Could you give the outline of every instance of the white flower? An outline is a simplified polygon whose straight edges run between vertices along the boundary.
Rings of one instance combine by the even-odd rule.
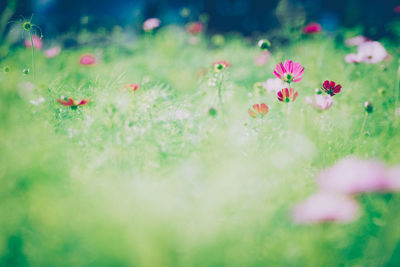
[[[269,92],[273,92],[273,91],[277,92],[282,89],[284,88],[284,84],[282,80],[278,78],[271,78],[266,81],[267,82],[262,83],[262,86]]]

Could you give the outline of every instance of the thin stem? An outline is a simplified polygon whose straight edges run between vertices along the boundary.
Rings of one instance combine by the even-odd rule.
[[[220,106],[222,106],[223,102],[222,101],[222,91],[223,77],[224,79],[223,74],[221,74],[220,77],[218,84],[218,94]]]
[[[361,138],[364,132],[364,130],[367,120],[368,116],[368,112],[365,112],[363,123],[361,129],[359,138]]]
[[[34,46],[32,34],[29,30],[29,34],[31,45],[32,61],[32,68],[33,78],[35,81],[36,77],[35,68],[34,53]]]
[[[400,61],[399,59],[398,66],[397,77],[395,87],[395,97],[394,114],[395,126],[397,126],[397,109],[399,105],[399,93],[400,89],[399,85],[400,81]]]

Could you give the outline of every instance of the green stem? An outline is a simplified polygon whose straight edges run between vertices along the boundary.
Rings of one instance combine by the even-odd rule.
[[[396,115],[397,111],[396,111],[399,105],[399,97],[400,85],[399,87],[400,79],[400,59],[398,62],[399,67],[398,65],[397,77],[395,87],[395,97],[394,114],[395,125],[397,128],[397,117]]]
[[[368,116],[368,112],[365,112],[363,123],[361,129],[359,138],[361,138],[364,132],[364,130],[367,120]]]
[[[222,101],[222,91],[223,77],[224,79],[223,74],[221,74],[220,77],[218,84],[218,94],[220,106],[222,106],[223,102]]]
[[[32,68],[33,78],[35,81],[36,77],[35,68],[34,53],[34,45],[33,41],[32,34],[30,31],[29,34],[31,45],[32,62]]]

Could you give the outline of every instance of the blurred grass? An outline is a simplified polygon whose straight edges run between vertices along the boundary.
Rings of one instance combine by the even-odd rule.
[[[47,59],[37,52],[37,81],[22,74],[22,69],[30,67],[30,51],[15,47],[0,65],[11,67],[11,73],[0,72],[0,215],[0,265],[13,266],[334,266],[395,266],[400,264],[397,208],[400,200],[398,195],[368,195],[360,199],[362,206],[360,219],[352,223],[309,226],[293,225],[288,214],[293,205],[315,191],[314,177],[319,171],[348,155],[380,159],[389,164],[400,164],[400,129],[394,125],[394,102],[398,55],[396,45],[384,43],[393,60],[375,65],[348,65],[343,58],[350,50],[327,36],[304,38],[291,45],[273,48],[271,60],[263,67],[254,66],[253,60],[260,52],[254,44],[238,36],[228,36],[224,47],[214,48],[203,35],[197,45],[189,45],[189,36],[178,28],[167,27],[128,46],[117,43],[112,46],[85,47],[74,50],[64,50],[57,58]],[[292,59],[301,63],[306,69],[303,81],[294,85],[300,96],[291,106],[290,117],[286,117],[286,105],[278,102],[274,94],[254,94],[253,84],[273,77],[272,68],[283,59]],[[326,78],[343,84],[343,91],[334,98],[334,104],[330,110],[323,112],[315,111],[303,102]],[[231,66],[226,72],[223,91],[225,106],[219,107],[215,88],[208,86],[212,62],[221,59],[230,60]],[[91,99],[90,104],[73,111],[55,102],[62,96]],[[262,121],[248,117],[247,110],[252,104],[261,102],[270,106],[270,112]],[[78,66],[79,57],[85,51],[99,56],[100,63],[93,67]],[[368,119],[366,133],[359,138],[364,113],[363,102],[372,100],[375,109]],[[136,93],[124,92],[123,84],[140,83],[140,89]],[[34,106],[28,101],[43,96],[46,102]],[[207,114],[210,107],[217,108],[216,118]],[[377,93],[381,87],[387,90],[384,97]]]

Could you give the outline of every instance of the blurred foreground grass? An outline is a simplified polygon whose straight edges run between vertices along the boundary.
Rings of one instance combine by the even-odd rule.
[[[345,156],[356,155],[362,158],[377,158],[391,165],[400,163],[400,130],[394,112],[398,51],[394,44],[384,43],[393,60],[377,64],[348,65],[343,59],[350,49],[326,36],[305,38],[290,46],[274,47],[270,61],[263,67],[254,66],[253,60],[260,52],[255,45],[237,36],[228,37],[223,47],[213,47],[203,36],[197,45],[189,45],[189,36],[175,28],[163,28],[154,36],[146,36],[134,44],[90,47],[62,51],[58,57],[48,59],[36,52],[37,79],[22,73],[22,69],[30,67],[30,51],[16,47],[0,65],[10,67],[10,72],[0,72],[0,265],[11,266],[324,266],[400,266],[399,194],[371,194],[360,197],[362,210],[359,219],[353,223],[306,226],[294,224],[290,218],[291,207],[315,191],[315,174]],[[276,63],[291,58],[306,67],[303,81],[294,85],[300,96],[291,106],[288,117],[285,103],[277,102],[275,93],[255,94],[253,84],[273,77],[272,71]],[[338,81],[344,86],[342,92],[335,97],[332,108],[323,112],[315,111],[303,101],[326,79]],[[224,106],[219,105],[215,88],[208,85],[213,62],[221,59],[229,60],[232,66],[226,71],[223,86]],[[252,119],[246,112],[250,106],[261,101],[270,106],[270,113],[261,120]],[[62,106],[55,101],[62,96],[90,99],[90,103],[75,110]],[[87,51],[98,56],[100,62],[94,67],[79,66],[79,56]],[[373,101],[375,111],[369,116],[364,134],[359,135],[364,114],[363,105],[365,101]],[[123,84],[139,83],[140,87],[136,93],[124,91]],[[45,97],[45,103],[34,105],[29,101]],[[218,110],[215,117],[208,114],[210,107]],[[381,88],[387,92],[383,95],[378,93]]]

